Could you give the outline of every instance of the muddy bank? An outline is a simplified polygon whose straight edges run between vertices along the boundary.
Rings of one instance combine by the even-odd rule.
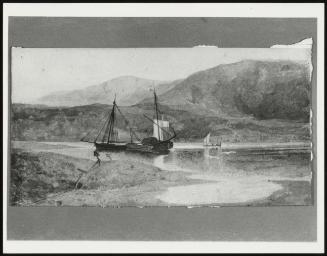
[[[285,180],[283,181],[269,181],[275,183],[282,185],[283,189],[275,192],[271,195],[265,199],[253,202],[251,205],[256,206],[269,206],[292,205],[313,205],[311,194],[312,195],[311,181],[304,181]]]
[[[268,155],[236,154],[221,154],[215,151],[207,155],[200,149],[193,149],[198,145],[190,145],[192,150],[184,150],[184,146],[171,152],[169,156],[146,156],[133,153],[100,153],[101,166],[90,170],[95,161],[92,145],[84,143],[13,142],[12,161],[12,174],[10,200],[11,205],[103,206],[117,207],[124,206],[165,206],[172,205],[195,206],[200,205],[213,206],[242,206],[297,205],[311,205],[311,182],[310,155],[304,154]],[[82,172],[88,171],[81,178],[76,188],[76,181]]]
[[[181,172],[174,172],[164,171],[151,165],[130,160],[115,160],[104,162],[91,169],[95,162],[90,160],[76,158],[53,153],[45,152],[33,153],[15,149],[11,155],[10,200],[10,205],[64,205],[91,206],[152,205],[160,205],[159,200],[155,199],[155,195],[164,191],[167,187],[181,185],[193,184],[201,181],[188,178],[187,173]],[[80,179],[76,187],[76,183],[81,173],[78,169],[86,172]]]

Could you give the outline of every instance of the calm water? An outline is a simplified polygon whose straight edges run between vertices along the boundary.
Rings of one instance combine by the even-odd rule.
[[[194,205],[228,203],[240,203],[263,199],[283,188],[280,184],[273,182],[287,180],[296,181],[298,180],[311,182],[311,176],[310,153],[272,153],[264,152],[261,154],[255,154],[240,152],[223,152],[219,149],[211,148],[204,148],[198,144],[182,144],[176,143],[173,150],[167,155],[161,156],[148,156],[135,153],[110,153],[111,159],[131,159],[151,164],[162,169],[172,171],[183,171],[189,173],[190,177],[201,181],[201,184],[182,186],[176,186],[168,188],[168,190],[157,197],[168,204],[177,205]],[[94,160],[93,153],[94,148],[92,144],[82,143],[83,142],[71,143],[46,142],[47,145],[56,145],[42,150],[82,158],[90,159]],[[103,161],[108,160],[107,154],[101,152],[100,157]]]
[[[311,182],[310,154],[306,153],[294,154],[296,153],[287,153],[282,154],[276,153],[267,153],[259,154],[228,152],[224,153],[217,149],[200,148],[196,149],[177,149],[167,156],[156,158],[156,165],[164,169],[173,170],[183,170],[191,173],[191,177],[196,179],[207,180],[210,184],[203,184],[187,186],[173,187],[169,188],[167,192],[157,198],[169,203],[182,205],[215,204],[242,203],[265,198],[282,188],[282,186],[271,181],[281,181],[285,180],[292,181],[303,180]]]

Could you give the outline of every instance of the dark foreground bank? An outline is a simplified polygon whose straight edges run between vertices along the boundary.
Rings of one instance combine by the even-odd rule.
[[[101,162],[101,165],[95,165],[94,161],[76,158],[53,153],[45,152],[34,153],[15,149],[11,155],[10,196],[10,205],[24,206],[33,205],[74,205],[81,206],[136,205],[160,204],[155,197],[156,193],[164,191],[169,186],[191,184],[202,181],[191,180],[184,172],[174,172],[164,171],[150,165],[135,161],[122,161],[116,160]],[[81,174],[81,170],[86,172],[76,184]]]

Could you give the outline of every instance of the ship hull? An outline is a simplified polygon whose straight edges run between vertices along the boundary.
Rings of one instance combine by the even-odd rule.
[[[157,154],[167,154],[169,153],[169,149],[173,147],[173,142],[169,141],[165,141],[167,142],[162,142],[152,145],[148,145],[140,143],[128,143],[126,146],[126,150],[128,151],[144,153]]]
[[[97,151],[121,151],[126,150],[126,143],[94,143]]]

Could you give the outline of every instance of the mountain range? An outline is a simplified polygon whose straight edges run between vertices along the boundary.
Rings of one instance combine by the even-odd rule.
[[[160,110],[178,133],[178,140],[192,141],[202,139],[208,132],[219,135],[226,141],[294,141],[310,139],[310,125],[309,121],[311,101],[311,92],[310,73],[307,65],[289,61],[260,61],[248,60],[235,63],[222,65],[195,73],[184,79],[168,82],[157,81],[128,76],[118,78],[80,90],[66,92],[54,93],[39,99],[38,105],[12,104],[11,127],[13,140],[75,141],[86,135],[89,131],[98,129],[99,123],[110,110],[112,102],[116,94],[117,102],[125,116],[141,135],[148,136],[152,134],[152,123],[143,117],[145,113],[148,117],[153,115],[153,93],[151,89],[155,88],[158,96]],[[120,130],[120,134],[125,134],[127,139],[129,134],[123,119],[117,117],[117,126]]]
[[[265,61],[245,60],[239,62],[221,65],[202,71],[193,74],[184,79],[168,82],[158,81],[129,76],[120,77],[80,90],[53,93],[39,99],[36,103],[51,106],[77,106],[97,103],[106,104],[111,104],[116,94],[117,103],[122,106],[142,105],[153,102],[152,89],[155,89],[159,98],[159,103],[170,106],[171,108],[191,111],[201,114],[224,116],[242,116],[247,115],[262,119],[278,118],[291,119],[308,118],[310,109],[310,75],[307,65],[290,61]]]
[[[201,109],[215,115],[239,116],[250,115],[260,119],[280,118],[285,119],[291,119],[308,118],[310,109],[310,94],[311,90],[310,81],[310,74],[307,66],[300,63],[288,61],[259,61],[247,60],[231,64],[221,65],[216,67],[195,73],[178,83],[171,89],[161,94],[159,100],[161,104],[180,109],[198,111]],[[147,98],[144,102],[152,100]]]
[[[55,92],[38,99],[35,103],[40,104],[44,104],[50,106],[72,106],[87,105],[96,103],[105,104],[111,104],[115,97],[115,95],[120,106],[126,106],[133,105],[144,99],[151,96],[153,88],[157,90],[159,94],[166,92],[174,86],[179,81],[168,82],[152,80],[130,76],[120,76],[122,77],[115,78],[97,85],[89,86],[83,89],[77,90]]]

